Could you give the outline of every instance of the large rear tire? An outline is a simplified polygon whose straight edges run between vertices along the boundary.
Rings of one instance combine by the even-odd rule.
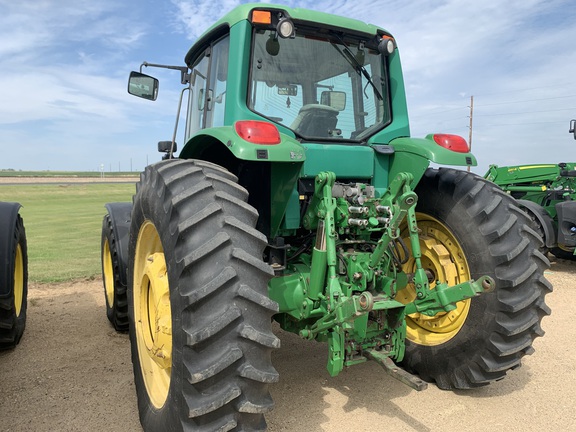
[[[141,424],[146,431],[170,430],[175,431],[264,430],[266,426],[263,414],[273,408],[268,386],[279,378],[271,363],[271,350],[280,346],[271,330],[271,317],[278,309],[278,305],[267,297],[267,284],[273,273],[270,267],[261,260],[267,238],[254,228],[258,215],[255,209],[247,204],[248,192],[236,183],[237,178],[219,166],[200,161],[168,160],[147,167],[138,184],[134,202],[130,234],[128,276],[128,293],[132,358]]]
[[[1,203],[0,214],[0,262],[6,263],[6,267],[0,270],[0,293],[4,294],[0,298],[0,350],[14,348],[20,341],[24,332],[26,323],[28,280],[28,267],[27,244],[25,230],[22,218],[17,212],[20,205],[13,203]]]
[[[118,239],[110,215],[106,214],[103,219],[101,242],[101,254],[102,272],[104,291],[106,302],[106,310],[107,318],[116,330],[124,332],[128,330],[128,310],[127,289],[125,279],[122,282],[121,273],[122,266],[120,260]]]
[[[489,274],[496,282],[495,291],[458,303],[456,310],[432,317],[416,314],[407,317],[407,332],[406,353],[403,364],[407,369],[417,373],[426,381],[435,381],[441,389],[461,389],[478,387],[503,378],[508,370],[519,367],[523,356],[533,352],[532,341],[544,333],[540,326],[541,318],[550,313],[543,297],[553,289],[542,273],[550,263],[538,250],[540,240],[526,214],[518,208],[514,200],[491,183],[473,174],[451,169],[428,169],[416,190],[418,195],[417,216],[421,237],[422,261],[432,280],[446,281],[452,285]],[[399,293],[400,301],[407,302],[415,298],[414,288],[410,285]],[[413,271],[413,259],[404,265],[407,273]]]

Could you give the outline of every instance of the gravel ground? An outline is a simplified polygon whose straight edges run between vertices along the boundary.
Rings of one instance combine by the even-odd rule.
[[[554,292],[546,297],[553,314],[543,320],[546,336],[535,341],[535,354],[524,359],[522,367],[508,373],[506,379],[474,391],[441,391],[433,385],[423,392],[416,392],[385,374],[376,364],[370,362],[350,368],[335,378],[330,378],[325,368],[327,349],[325,345],[302,340],[276,328],[283,345],[272,358],[282,380],[271,389],[277,408],[266,416],[270,431],[419,431],[576,431],[576,358],[570,306],[576,298],[576,264],[558,259],[546,274],[554,286]],[[0,431],[140,431],[131,367],[128,335],[115,333],[106,319],[102,282],[97,280],[30,286],[27,329],[20,345],[14,350],[0,353]]]

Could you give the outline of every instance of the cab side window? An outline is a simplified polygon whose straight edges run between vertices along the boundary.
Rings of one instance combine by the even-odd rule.
[[[187,139],[202,129],[212,127],[224,125],[227,74],[228,70],[229,37],[227,36],[215,42],[196,59],[192,68],[192,75],[188,110],[187,131]]]
[[[191,77],[191,88],[189,98],[187,130],[187,137],[192,136],[204,127],[205,110],[206,100],[206,91],[209,57],[204,53],[198,60],[197,64],[192,68]]]
[[[209,81],[210,85],[208,97],[207,114],[207,122],[206,127],[224,126],[224,118],[226,94],[226,87],[228,68],[229,38],[227,37],[213,45],[211,57],[210,74]]]

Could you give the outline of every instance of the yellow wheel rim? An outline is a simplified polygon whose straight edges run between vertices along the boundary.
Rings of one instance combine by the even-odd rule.
[[[558,248],[566,252],[573,253],[574,251],[574,247],[569,247],[562,244],[558,244]]]
[[[22,308],[24,296],[24,261],[22,249],[20,244],[18,244],[16,250],[15,264],[14,273],[14,297],[16,316],[20,316]]]
[[[135,329],[138,353],[142,375],[149,398],[154,407],[159,409],[163,406],[167,398],[170,384],[172,359],[172,326],[170,302],[170,294],[165,257],[159,235],[153,223],[145,220],[139,231],[135,252],[133,298]]]
[[[114,281],[113,264],[108,239],[105,239],[105,242],[103,246],[102,255],[103,274],[105,291],[106,296],[109,307],[113,307],[114,297]]]
[[[438,220],[428,215],[421,213],[416,213],[419,230],[421,230],[420,245],[422,256],[421,261],[423,267],[430,276],[430,289],[435,288],[436,281],[445,282],[450,286],[471,280],[470,271],[463,250],[450,230]],[[455,310],[431,317],[418,313],[407,316],[407,338],[415,343],[430,346],[442,344],[450,340],[460,331],[466,320],[470,307],[470,299],[456,303]],[[413,284],[409,284],[406,288],[400,291],[396,299],[405,304],[413,301],[416,297],[416,292]],[[413,274],[416,268],[414,257],[411,257],[403,267],[404,272]],[[408,248],[411,250],[407,227],[403,227],[402,236]]]

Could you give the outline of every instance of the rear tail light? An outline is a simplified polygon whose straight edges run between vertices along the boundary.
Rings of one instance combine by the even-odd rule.
[[[249,142],[262,145],[275,145],[281,142],[280,134],[276,126],[268,122],[252,120],[248,120],[246,121],[239,121],[235,123],[235,129],[240,137]]]
[[[459,135],[447,134],[434,134],[433,139],[438,145],[452,151],[462,153],[469,153],[469,147],[465,139]]]

